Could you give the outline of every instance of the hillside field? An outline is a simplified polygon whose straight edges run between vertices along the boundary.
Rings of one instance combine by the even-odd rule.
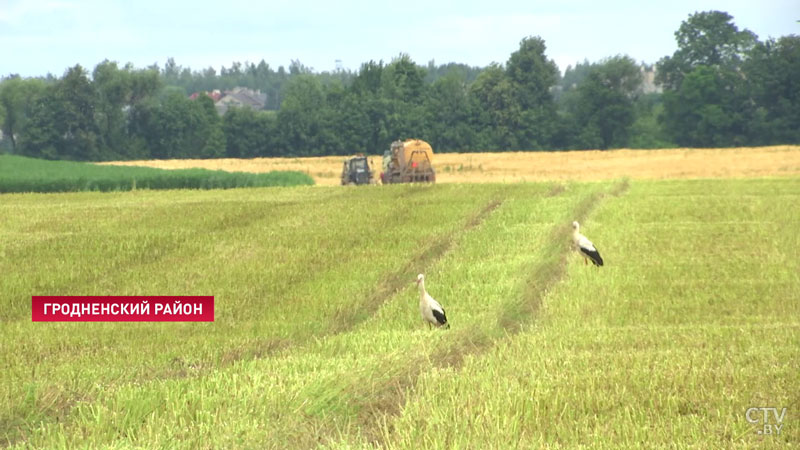
[[[351,188],[316,186],[194,191],[185,190],[1,195],[0,202],[0,445],[15,448],[459,448],[618,447],[782,448],[800,443],[800,258],[800,184],[796,160],[789,159],[785,176],[761,178],[573,181],[416,185]],[[216,319],[214,323],[31,323],[31,295],[215,295]],[[453,328],[432,331],[420,321],[415,276],[425,272],[428,291],[444,305]],[[570,247],[571,221],[578,219],[607,262],[603,268],[588,267]],[[788,408],[780,435],[757,434],[764,424],[747,421],[746,410],[755,407]]]
[[[685,149],[578,151],[559,152],[435,153],[433,162],[438,183],[483,183],[528,181],[611,180],[623,177],[643,179],[731,178],[800,175],[800,145],[721,149]],[[303,172],[313,177],[317,185],[339,185],[344,157],[328,157],[183,160],[158,160],[113,162],[104,164],[125,165],[137,165],[168,169],[202,168],[216,170],[262,173],[276,170]],[[378,175],[381,170],[381,156],[375,155],[369,158]]]

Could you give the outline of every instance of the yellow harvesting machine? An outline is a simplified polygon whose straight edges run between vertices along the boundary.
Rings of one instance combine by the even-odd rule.
[[[435,172],[432,166],[433,148],[426,142],[419,139],[408,139],[404,141],[396,141],[391,144],[390,149],[385,152],[383,158],[383,170],[381,178],[383,184],[415,182],[435,182]]]

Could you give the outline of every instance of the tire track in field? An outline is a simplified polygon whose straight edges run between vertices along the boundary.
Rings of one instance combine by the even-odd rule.
[[[569,255],[572,251],[571,242],[572,227],[567,224],[555,226],[551,229],[545,253],[546,257],[533,267],[525,283],[525,288],[520,302],[507,304],[498,319],[501,328],[517,333],[525,322],[521,318],[537,314],[546,293],[565,277]],[[581,201],[573,212],[573,218],[569,222],[573,220],[584,222],[593,210],[608,197],[619,197],[629,189],[629,181],[625,179],[615,184],[608,192],[596,192]]]
[[[487,203],[468,216],[463,225],[436,238],[409,259],[397,269],[385,274],[371,293],[363,295],[355,307],[351,305],[336,312],[328,321],[327,330],[314,336],[318,339],[348,332],[371,317],[379,311],[381,305],[390,299],[399,291],[409,285],[420,270],[424,271],[433,265],[452,249],[460,237],[477,227],[491,215],[505,200],[505,193],[509,188],[505,187],[497,191]],[[222,353],[220,361],[223,365],[229,365],[244,359],[260,359],[306,345],[308,337],[291,339],[277,338],[255,339],[247,344],[241,344]],[[419,187],[409,191],[405,198],[428,192],[425,188]],[[397,209],[395,214],[398,218],[407,213],[407,207]],[[169,379],[171,372],[163,376]]]
[[[409,284],[420,269],[424,270],[433,265],[454,247],[459,238],[481,224],[504,202],[509,187],[504,187],[493,194],[490,201],[468,216],[463,225],[435,239],[405,262],[400,268],[386,274],[371,293],[363,296],[357,306],[338,310],[328,322],[327,330],[314,336],[318,339],[347,332],[376,314],[380,306]],[[306,345],[309,337],[298,337],[291,339],[276,337],[254,338],[222,352],[219,362],[224,367],[241,360],[267,358]],[[154,379],[182,378],[196,371],[190,370],[190,363],[179,360],[178,363],[153,375]],[[429,191],[425,186],[416,186],[407,193],[404,198],[415,197]],[[323,268],[324,261],[311,260],[303,267],[311,267],[311,272]],[[399,218],[406,214],[410,204],[396,210],[395,215]],[[285,282],[288,286],[300,279],[298,274],[288,276]],[[207,369],[216,368],[213,364],[208,364]]]
[[[345,391],[356,411],[355,421],[362,435],[374,446],[384,447],[391,432],[392,419],[400,415],[410,393],[423,373],[433,368],[449,368],[457,370],[462,367],[466,357],[484,354],[496,345],[502,338],[496,338],[473,329],[456,330],[454,339],[447,345],[429,355],[414,358],[400,368],[394,361],[388,361],[377,372],[390,374],[389,378],[373,383],[369,382],[350,385]],[[570,243],[571,226],[558,224],[551,229],[544,252],[545,256],[529,270],[529,275],[526,279],[521,297],[501,305],[497,319],[498,328],[512,337],[524,329],[525,325],[536,319],[544,298],[565,276],[571,248]],[[595,208],[607,198],[623,195],[629,187],[628,179],[619,182],[606,192],[594,192],[579,202],[573,211],[571,220],[584,221]],[[565,190],[554,187],[549,196],[559,195]],[[389,426],[389,433],[384,432],[384,426]],[[330,436],[337,436],[335,431]]]
[[[485,221],[505,200],[504,192],[508,189],[504,189],[494,195],[492,199],[477,211],[470,215],[463,228],[456,229],[439,237],[429,244],[399,268],[385,275],[376,288],[371,294],[367,295],[353,308],[349,307],[339,311],[330,323],[327,335],[334,335],[348,331],[371,317],[379,310],[380,306],[409,284],[416,273],[424,272],[430,267],[434,265],[453,248],[458,240]]]

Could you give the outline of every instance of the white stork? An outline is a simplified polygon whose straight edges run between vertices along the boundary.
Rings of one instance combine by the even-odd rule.
[[[603,266],[603,260],[593,243],[579,232],[580,225],[576,220],[572,224],[573,228],[573,242],[577,250],[583,254],[585,264],[588,264],[587,257],[590,259],[595,266]]]
[[[445,312],[441,305],[427,293],[424,283],[424,274],[419,274],[416,281],[420,294],[420,310],[423,320],[427,323],[430,329],[432,324],[438,327],[443,327],[449,330],[450,326],[446,317]]]

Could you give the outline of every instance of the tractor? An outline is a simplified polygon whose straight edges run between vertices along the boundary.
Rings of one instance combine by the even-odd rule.
[[[373,174],[367,157],[363,155],[359,154],[344,161],[341,177],[341,185],[353,185],[374,184],[375,182]]]

